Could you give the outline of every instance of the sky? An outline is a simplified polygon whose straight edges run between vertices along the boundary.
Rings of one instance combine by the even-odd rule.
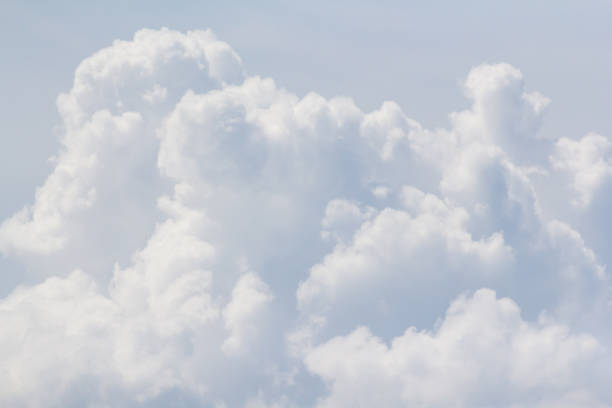
[[[6,1],[0,17],[2,57],[0,115],[0,271],[0,406],[114,407],[127,406],[293,407],[406,406],[449,407],[612,407],[610,310],[612,303],[609,278],[612,182],[612,123],[610,119],[612,4],[606,1],[426,2],[209,2],[113,1],[97,4],[81,2]]]

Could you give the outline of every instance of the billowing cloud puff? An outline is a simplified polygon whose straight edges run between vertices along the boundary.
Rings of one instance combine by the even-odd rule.
[[[433,332],[410,328],[387,344],[372,334],[368,328],[360,327],[346,335],[333,338],[309,351],[305,360],[308,369],[324,378],[331,390],[329,395],[319,400],[317,406],[323,407],[383,405],[388,407],[417,406],[437,407],[508,406],[541,406],[550,400],[555,401],[575,394],[581,396],[583,404],[589,405],[593,399],[582,388],[589,374],[589,368],[601,352],[601,345],[590,335],[571,335],[566,326],[544,322],[528,323],[521,319],[519,307],[508,298],[497,299],[493,290],[481,289],[471,297],[462,296],[451,304],[444,318]]]
[[[476,242],[465,228],[467,213],[463,208],[452,208],[433,195],[427,195],[412,187],[404,187],[402,197],[406,210],[385,208],[373,220],[364,222],[354,236],[350,245],[338,244],[332,253],[328,254],[323,261],[312,268],[308,279],[300,284],[297,293],[298,303],[301,309],[344,320],[351,319],[350,326],[360,323],[393,322],[389,315],[396,314],[421,316],[434,313],[430,318],[436,319],[436,302],[430,298],[431,290],[452,295],[469,281],[495,281],[495,276],[508,270],[514,256],[512,248],[506,246],[502,235],[498,232]],[[447,296],[440,296],[444,301],[440,307],[445,307]],[[340,323],[335,321],[331,325],[338,328]],[[426,305],[430,313],[421,309]]]
[[[349,97],[324,98],[313,92],[301,98],[268,79],[247,74],[238,55],[209,31],[177,32],[164,29],[138,31],[132,41],[119,41],[84,60],[76,70],[72,89],[58,98],[62,139],[51,173],[26,206],[0,223],[0,253],[27,267],[28,276],[0,302],[0,404],[10,406],[169,406],[261,407],[322,406],[608,406],[612,401],[608,391],[610,290],[601,241],[584,220],[597,220],[599,212],[591,209],[607,193],[609,141],[602,135],[546,140],[537,133],[549,99],[527,89],[520,70],[507,64],[485,64],[472,69],[463,85],[471,107],[451,114],[449,128],[427,129],[406,115],[395,102],[385,102],[373,112],[362,112]]]
[[[578,197],[571,202],[576,205],[584,206],[589,204],[595,191],[612,175],[612,162],[608,156],[609,151],[612,147],[612,143],[606,138],[597,134],[591,133],[576,141],[566,138],[562,138],[556,142],[554,155],[551,158],[552,163],[555,168],[568,172],[571,176],[573,189],[578,193]]]

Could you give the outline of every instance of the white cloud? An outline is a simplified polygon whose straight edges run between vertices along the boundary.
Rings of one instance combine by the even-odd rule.
[[[66,136],[65,147],[56,160],[56,167],[43,186],[37,189],[35,205],[25,207],[12,217],[4,221],[0,227],[0,250],[6,253],[15,251],[49,253],[61,249],[68,237],[69,226],[67,218],[92,206],[98,195],[94,181],[102,170],[102,161],[105,155],[111,154],[112,150],[128,143],[142,131],[142,117],[136,112],[127,112],[118,116],[113,116],[108,111],[102,110],[96,112],[78,131]]]
[[[51,401],[56,401],[80,380],[87,376],[104,376],[113,370],[113,356],[109,349],[114,327],[122,325],[119,311],[114,303],[100,294],[94,282],[83,273],[76,271],[67,278],[52,278],[34,287],[17,289],[0,303],[0,317],[3,330],[0,340],[3,384],[0,390],[0,400],[4,406],[41,406]]]
[[[355,231],[364,221],[372,218],[376,212],[374,208],[370,207],[362,209],[359,204],[351,201],[340,199],[330,200],[325,209],[325,215],[321,223],[322,229],[321,235],[323,239],[332,239],[340,243],[346,243],[352,236]]]
[[[493,291],[481,289],[471,297],[460,297],[452,303],[439,327],[430,332],[410,328],[402,335],[395,338],[388,344],[375,336],[365,327],[358,328],[349,334],[333,338],[311,350],[305,359],[308,369],[324,378],[329,387],[329,394],[320,400],[316,406],[330,407],[364,405],[373,406],[402,406],[455,407],[486,406],[506,407],[515,406],[538,406],[551,397],[563,403],[563,394],[584,391],[582,387],[587,380],[589,364],[603,353],[601,345],[590,335],[570,333],[566,326],[552,323],[528,323],[521,318],[518,306],[508,298],[497,299]]]
[[[158,31],[142,30],[136,33],[133,41],[118,41],[83,61],[76,70],[72,89],[58,98],[58,107],[63,123],[62,149],[55,159],[55,169],[37,192],[34,204],[26,207],[2,224],[0,228],[0,251],[6,253],[20,251],[46,254],[58,251],[67,245],[67,241],[83,233],[70,222],[82,209],[91,209],[99,200],[113,199],[118,193],[105,183],[114,167],[118,166],[115,183],[121,182],[140,165],[145,165],[149,151],[156,148],[155,123],[171,105],[159,107],[156,111],[146,110],[140,97],[152,88],[165,95],[161,89],[173,85],[167,101],[170,105],[188,89],[198,84],[204,90],[218,87],[227,82],[242,80],[240,58],[224,43],[218,41],[210,31],[195,31],[185,34],[164,29]],[[130,156],[121,161],[121,152],[130,149]],[[97,191],[106,186],[107,191]]]
[[[257,319],[263,308],[272,301],[273,298],[267,286],[258,276],[251,272],[248,272],[241,277],[236,284],[232,292],[232,298],[229,304],[224,308],[223,314],[226,328],[230,329],[231,335],[224,342],[222,346],[223,351],[229,354],[240,353],[245,351],[247,342],[253,338],[262,322]]]
[[[152,89],[144,93],[142,97],[144,101],[148,102],[150,104],[154,104],[162,102],[166,99],[167,95],[167,88],[160,87],[158,84],[155,84]]]
[[[1,352],[4,373],[11,381],[0,389],[0,400],[9,405],[26,403],[37,407],[47,401],[59,404],[70,399],[74,388],[82,381],[92,382],[89,398],[114,405],[113,394],[122,395],[128,393],[124,400],[135,402],[153,399],[172,387],[206,398],[217,391],[209,388],[231,382],[234,377],[231,372],[222,373],[218,367],[228,363],[222,356],[222,351],[233,354],[246,350],[250,343],[257,343],[258,326],[264,322],[260,314],[272,298],[265,284],[251,272],[241,276],[233,289],[231,299],[224,299],[213,292],[213,276],[208,267],[214,262],[215,248],[200,238],[207,221],[201,213],[185,207],[182,201],[187,199],[192,191],[184,185],[179,185],[174,198],[162,198],[160,206],[169,214],[169,218],[158,226],[145,248],[134,255],[132,265],[124,269],[116,267],[107,295],[83,272],[77,271],[64,278],[51,278],[33,287],[17,289],[0,303],[0,316],[4,330]],[[32,358],[32,363],[22,364]]]
[[[0,371],[6,380],[0,388],[0,401],[7,406],[162,405],[178,394],[195,406],[322,406],[343,406],[370,401],[370,405],[485,406],[596,406],[612,400],[601,390],[609,375],[597,361],[608,343],[609,287],[606,269],[579,229],[545,205],[554,199],[532,179],[558,176],[549,166],[569,173],[580,204],[585,206],[608,176],[607,140],[591,134],[578,141],[542,139],[537,132],[548,98],[525,89],[522,73],[508,64],[485,64],[472,69],[464,83],[471,107],[450,115],[449,129],[426,129],[390,101],[371,112],[362,112],[349,97],[326,98],[311,92],[300,98],[269,79],[246,75],[239,56],[209,31],[178,32],[166,29],[138,31],[132,41],[119,41],[84,60],[77,68],[72,89],[58,98],[62,137],[52,173],[37,191],[33,202],[0,224],[0,252],[27,267],[34,283],[16,288],[0,302]],[[476,295],[455,300],[443,321],[436,321],[459,294],[467,291]],[[497,299],[488,286],[509,298]]]
[[[556,142],[554,153],[550,158],[554,167],[568,173],[571,179],[571,186],[579,195],[571,201],[575,206],[585,206],[589,205],[595,192],[612,174],[612,161],[608,156],[612,146],[608,139],[595,133],[591,133],[577,140],[562,138]]]
[[[403,193],[406,211],[386,208],[371,220],[363,223],[350,242],[346,244],[340,243],[322,262],[311,269],[309,278],[300,284],[297,293],[298,304],[302,310],[317,313],[334,314],[338,318],[370,323],[370,319],[390,319],[385,314],[386,309],[396,310],[406,308],[406,303],[420,298],[419,306],[431,301],[421,297],[428,297],[433,286],[440,293],[451,294],[460,286],[470,281],[485,282],[503,272],[513,261],[513,250],[505,245],[502,234],[496,233],[479,240],[474,240],[465,228],[468,215],[464,209],[450,207],[433,195],[427,195],[412,187],[405,187]],[[382,309],[377,318],[368,318],[368,312],[376,308],[378,303]]]

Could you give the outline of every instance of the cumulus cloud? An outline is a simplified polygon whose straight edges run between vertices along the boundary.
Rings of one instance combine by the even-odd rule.
[[[346,335],[333,338],[309,351],[305,361],[308,369],[324,378],[330,389],[330,394],[319,400],[317,406],[330,407],[364,405],[449,407],[492,406],[541,406],[549,400],[563,400],[564,396],[583,391],[590,364],[604,352],[601,346],[591,335],[570,333],[566,326],[547,322],[528,323],[522,319],[517,304],[506,298],[497,299],[494,291],[482,288],[470,297],[462,296],[452,303],[440,325],[433,331],[421,331],[411,328],[388,344],[375,336],[365,327],[360,327]],[[592,399],[588,393],[584,395],[585,401]]]
[[[131,41],[119,41],[85,59],[76,69],[73,86],[56,100],[61,120],[60,146],[51,173],[26,206],[0,223],[0,253],[26,266],[31,276],[0,301],[0,403],[9,406],[166,406],[179,400],[184,406],[257,407],[385,405],[390,406],[607,406],[612,400],[608,391],[610,287],[597,241],[567,214],[587,208],[608,180],[608,140],[600,135],[548,140],[537,135],[549,99],[527,88],[520,70],[508,64],[483,64],[471,70],[463,86],[471,107],[451,114],[449,128],[426,129],[392,101],[365,113],[348,97],[325,98],[313,92],[301,98],[268,79],[248,74],[237,54],[210,31],[178,32],[166,29],[138,31]],[[547,186],[564,182],[570,187],[570,198]]]
[[[272,297],[266,285],[258,276],[252,273],[247,273],[238,280],[232,292],[232,297],[230,303],[224,308],[223,314],[226,328],[230,329],[231,335],[223,343],[222,348],[225,352],[231,354],[245,352],[245,343],[248,343],[253,338],[260,324],[257,320],[260,310],[272,301]]]
[[[574,205],[583,206],[589,205],[595,192],[612,174],[612,163],[609,157],[609,152],[612,147],[612,143],[606,138],[593,132],[577,140],[573,140],[568,138],[561,138],[556,143],[554,153],[551,157],[552,164],[557,169],[567,172],[571,179],[571,185],[578,195],[578,196],[571,201]]]
[[[323,261],[312,268],[308,279],[301,283],[297,292],[299,307],[312,313],[338,314],[340,319],[357,319],[364,323],[370,313],[380,308],[380,314],[370,319],[392,321],[386,314],[395,313],[406,314],[408,310],[423,306],[429,302],[430,311],[435,310],[434,300],[429,299],[431,291],[435,289],[439,293],[451,293],[467,281],[481,279],[485,281],[502,272],[513,262],[513,249],[506,246],[502,235],[498,233],[475,241],[465,229],[467,214],[462,208],[450,208],[435,196],[425,194],[413,187],[404,187],[403,198],[409,210],[385,209],[372,220],[363,223],[349,245],[339,244]],[[339,322],[333,322],[332,326],[339,327]],[[359,322],[352,321],[353,326]]]

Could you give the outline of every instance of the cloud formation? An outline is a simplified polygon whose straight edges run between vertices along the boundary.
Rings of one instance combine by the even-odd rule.
[[[177,401],[185,406],[246,407],[341,406],[612,406],[609,383],[610,289],[600,238],[585,226],[603,216],[596,205],[605,201],[610,166],[608,138],[593,134],[547,141],[537,133],[549,99],[526,88],[521,72],[509,64],[484,64],[471,69],[463,86],[471,107],[451,114],[449,128],[427,129],[406,115],[395,102],[385,102],[374,112],[362,112],[349,97],[326,99],[312,92],[301,98],[268,79],[248,74],[237,54],[210,31],[178,32],[164,29],[138,31],[132,41],[117,41],[83,61],[76,70],[72,89],[57,99],[63,134],[52,172],[27,205],[0,223],[0,253],[28,266],[38,282],[17,286],[0,303],[0,404],[10,406],[166,406]]]
[[[497,299],[494,292],[488,289],[480,289],[471,297],[461,296],[451,304],[444,318],[434,332],[420,331],[410,328],[387,344],[372,334],[368,328],[360,327],[346,335],[333,338],[311,350],[304,361],[308,369],[324,378],[330,384],[331,392],[319,401],[318,406],[327,407],[366,405],[399,406],[540,406],[576,396],[588,405],[591,397],[581,389],[590,372],[588,368],[601,352],[601,345],[590,335],[572,335],[566,326],[543,322],[529,323],[522,320],[518,306],[508,298]]]

